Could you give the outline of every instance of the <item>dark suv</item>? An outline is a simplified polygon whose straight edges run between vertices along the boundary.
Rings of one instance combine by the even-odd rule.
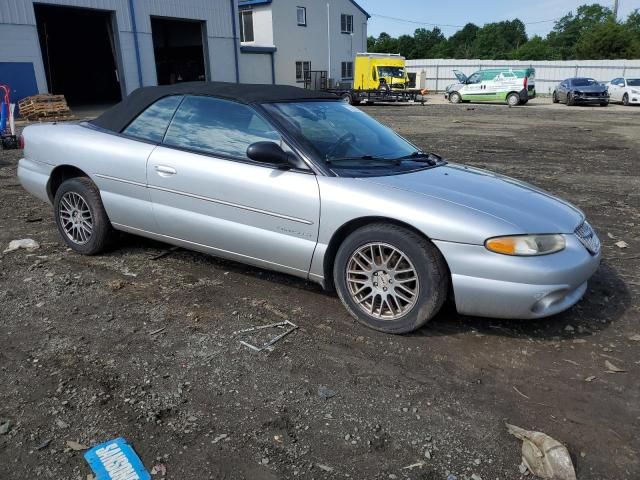
[[[598,104],[606,107],[609,103],[609,94],[606,86],[591,78],[570,78],[561,82],[556,88],[553,93],[553,103],[563,102],[567,105],[573,105],[581,103]]]

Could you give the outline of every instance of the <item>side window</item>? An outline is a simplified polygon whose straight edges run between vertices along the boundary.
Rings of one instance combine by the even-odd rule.
[[[179,147],[211,154],[217,154],[246,160],[246,150],[250,144],[260,141],[273,141],[279,143],[281,139],[280,135],[261,117],[249,106],[234,102],[208,97],[189,96],[185,99],[176,113],[165,137],[164,144],[171,146]]]
[[[377,81],[377,74],[376,67],[373,67],[372,70],[372,79],[375,81]]]
[[[341,14],[341,33],[353,33],[353,15],[343,14]]]
[[[251,10],[243,10],[239,12],[239,16],[240,38],[241,42],[254,42],[253,16]]]
[[[122,131],[123,134],[141,139],[159,143],[161,142],[173,115],[183,97],[181,96],[168,96],[157,101],[143,112]]]

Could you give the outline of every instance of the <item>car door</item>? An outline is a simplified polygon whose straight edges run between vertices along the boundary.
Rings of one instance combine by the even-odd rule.
[[[467,83],[463,89],[463,95],[465,100],[471,100],[475,101],[484,100],[482,95],[483,91],[482,84],[482,77],[480,72],[476,72],[467,79]]]
[[[302,276],[307,275],[317,239],[320,207],[319,188],[314,174],[309,170],[283,170],[271,165],[255,163],[247,158],[246,151],[250,144],[259,141],[274,141],[288,148],[275,129],[250,106],[227,100],[201,96],[187,96],[178,109],[166,133],[163,143],[150,156],[147,168],[147,175],[154,213],[161,234],[183,242],[195,249],[205,250],[221,256]]]
[[[568,87],[569,80],[564,80],[566,81],[561,82],[559,86],[558,85],[557,95],[558,99],[562,102],[565,102],[567,98]]]
[[[112,223],[123,230],[136,229],[144,231],[155,232],[156,228],[150,195],[146,185],[147,179],[147,160],[157,145],[162,139],[169,122],[183,96],[169,96],[158,100],[139,115],[118,135],[107,135],[96,132],[94,139],[88,139],[95,153],[90,158],[94,165],[93,178],[100,190],[103,203]]]
[[[620,87],[622,82],[623,85],[625,83],[620,81],[623,79],[617,78],[611,81],[608,85],[608,90],[610,97],[610,101],[621,101],[622,97],[621,91],[624,89]]]

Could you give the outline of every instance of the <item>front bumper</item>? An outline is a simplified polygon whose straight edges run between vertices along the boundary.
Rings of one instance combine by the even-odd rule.
[[[438,241],[434,242],[445,258],[450,268],[456,307],[460,314],[486,317],[520,319],[529,319],[547,317],[567,309],[579,301],[586,291],[587,281],[598,268],[600,261],[600,253],[594,256],[588,252],[575,235],[566,234],[566,248],[562,251],[554,254],[534,257],[519,257],[496,254],[489,251],[482,246]]]
[[[577,95],[573,97],[575,103],[588,104],[598,104],[602,103],[609,102],[609,96],[594,97],[586,96],[577,96]]]

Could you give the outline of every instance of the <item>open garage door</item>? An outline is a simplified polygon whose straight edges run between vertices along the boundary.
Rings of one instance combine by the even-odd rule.
[[[164,85],[190,81],[206,81],[205,58],[203,43],[204,34],[202,22],[153,17],[151,21],[158,85]]]
[[[104,104],[115,103],[122,98],[117,66],[116,43],[113,29],[112,12],[81,8],[34,4],[38,32],[45,71],[50,93],[64,95],[70,105]]]

